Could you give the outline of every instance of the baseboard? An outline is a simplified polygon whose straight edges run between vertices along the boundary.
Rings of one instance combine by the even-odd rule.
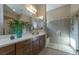
[[[68,45],[64,44],[66,45],[62,44],[55,43],[51,43],[47,46],[50,48],[58,49],[59,50],[70,53],[75,54],[75,53],[72,48]]]

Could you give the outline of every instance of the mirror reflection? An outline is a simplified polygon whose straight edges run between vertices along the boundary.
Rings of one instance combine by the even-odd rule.
[[[42,30],[40,29],[44,30],[45,22],[44,23],[45,19],[44,21],[44,16],[43,12],[41,8],[42,5],[32,4],[34,5],[30,4],[7,4],[3,5],[3,13],[4,11],[3,19],[4,17],[3,22],[3,31],[0,31],[1,32],[3,33],[1,34],[0,35],[4,35],[17,34],[17,35],[22,33],[23,34],[29,32],[33,32],[34,30],[34,32],[38,30]]]

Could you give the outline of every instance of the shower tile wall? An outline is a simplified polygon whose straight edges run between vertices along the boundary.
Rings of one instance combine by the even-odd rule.
[[[70,18],[69,20],[70,14],[70,5],[67,5],[63,6],[59,8],[57,8],[53,10],[47,12],[47,20],[48,24],[47,22],[48,31],[50,39],[50,43],[54,43],[65,44],[69,44],[69,26]]]
[[[50,43],[58,43],[65,44],[69,44],[69,19],[63,19],[65,20],[61,19],[63,20],[56,20],[52,21],[49,23],[48,24],[48,30],[49,36],[51,37],[50,40],[51,38]]]
[[[75,47],[75,51],[76,49],[79,49],[79,36],[78,36],[79,35],[78,32],[79,32],[78,28],[79,28],[79,21],[78,20],[79,20],[79,18],[78,19],[76,18],[74,19],[72,18],[74,14],[75,15],[79,9],[79,4],[64,5],[66,6],[60,7],[60,8],[57,8],[55,10],[51,10],[51,11],[47,12],[47,21],[48,22],[47,25],[48,25],[48,33],[49,33],[49,35],[51,38],[50,38],[51,40],[50,41],[51,43],[63,43],[63,44],[70,44],[74,48]],[[72,27],[71,24],[69,22],[72,22],[70,20],[67,19],[67,20],[65,19],[64,18],[66,18],[67,17],[68,18],[68,17],[71,17],[72,18],[71,20],[73,19],[74,20],[74,25]],[[59,35],[57,36],[57,34],[56,33],[60,33],[60,31],[57,30],[61,30],[62,33],[61,33],[61,37],[63,37],[63,39],[59,39],[60,37]],[[67,40],[67,36],[69,36],[69,40]],[[73,31],[71,30],[72,28],[73,27]],[[72,42],[72,39],[73,39],[73,42]],[[63,24],[63,23],[65,23]],[[71,38],[73,38],[71,39]],[[63,19],[62,18],[63,18]],[[64,24],[65,24],[65,25]],[[57,32],[58,31],[58,32]]]

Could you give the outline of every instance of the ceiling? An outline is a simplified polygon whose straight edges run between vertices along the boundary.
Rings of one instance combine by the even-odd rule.
[[[55,9],[61,7],[65,5],[66,4],[48,4],[46,5],[47,7],[47,11],[46,9],[47,12]]]
[[[18,14],[22,14],[30,16],[33,14],[27,10],[24,4],[7,4],[8,7],[12,9],[12,10]]]
[[[13,11],[14,9],[17,14],[22,14],[23,13],[25,15],[32,16],[32,13],[27,10],[25,6],[25,4],[7,4],[7,6],[11,8]],[[47,4],[47,12],[55,9],[61,7],[65,5],[66,4]],[[33,4],[34,7],[35,5],[35,9],[37,5],[38,6],[40,4],[36,5],[38,4]]]

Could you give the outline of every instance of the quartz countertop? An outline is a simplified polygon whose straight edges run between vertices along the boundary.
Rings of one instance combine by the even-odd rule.
[[[10,38],[11,35],[0,35],[0,48],[13,44],[26,40],[38,37],[38,36],[45,35],[45,33],[42,29],[41,31],[40,29],[39,34],[33,34],[29,32],[24,34],[23,34],[21,38],[16,38],[12,40]]]

